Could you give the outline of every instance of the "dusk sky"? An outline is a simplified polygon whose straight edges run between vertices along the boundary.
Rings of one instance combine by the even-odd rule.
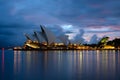
[[[44,25],[56,34],[56,35],[63,34],[69,35],[69,39],[81,40],[82,41],[89,42],[94,40],[91,40],[91,37],[97,40],[98,39],[101,37],[105,36],[109,36],[111,40],[112,39],[116,37],[120,37],[120,0],[0,0],[0,47],[6,47],[15,45],[16,46],[23,45],[24,42],[26,38],[24,37],[24,33],[33,33],[33,31],[39,31],[40,29],[39,24]]]

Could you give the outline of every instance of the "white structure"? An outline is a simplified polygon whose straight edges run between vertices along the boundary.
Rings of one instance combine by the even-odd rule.
[[[55,42],[56,37],[54,35],[52,32],[43,26],[40,25],[41,31],[42,32],[37,32],[35,31],[32,37],[34,37],[34,39],[29,36],[30,35],[25,34],[25,35],[27,39],[32,41],[32,43],[35,39],[36,40],[40,43],[43,42],[47,42],[48,45],[54,42]]]
[[[51,44],[51,43],[55,42],[55,40],[56,38],[52,32],[43,26],[41,26],[42,34],[42,35],[47,42],[47,44]]]
[[[27,39],[26,43],[25,44],[25,45],[30,47],[36,49],[41,47],[39,43],[45,42],[47,46],[48,45],[49,45],[53,43],[61,43],[61,41],[64,45],[68,45],[69,42],[68,37],[69,36],[63,35],[62,35],[57,38],[55,36],[52,32],[45,27],[40,25],[41,32],[38,32],[34,31],[34,34],[30,36],[26,34],[25,35]],[[59,42],[56,42],[57,41]]]
[[[69,42],[68,37],[67,35],[61,35],[58,37],[62,42],[63,43],[66,45],[68,45]]]

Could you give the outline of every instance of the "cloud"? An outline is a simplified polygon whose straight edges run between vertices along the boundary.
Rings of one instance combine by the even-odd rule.
[[[54,33],[58,33],[57,35],[63,34],[67,34],[72,36],[71,39],[75,37],[75,39],[78,39],[74,36],[79,35],[77,36],[83,36],[79,38],[83,39],[86,34],[93,34],[93,33],[101,36],[102,35],[105,33],[108,35],[112,33],[114,33],[113,37],[120,36],[118,35],[120,28],[119,30],[120,24],[120,1],[118,0],[34,0],[16,0],[1,0],[0,3],[0,36],[3,36],[0,38],[2,41],[0,42],[4,42],[4,38],[5,39],[9,38],[11,41],[15,41],[16,38],[13,37],[20,35],[22,37],[23,33],[32,33],[33,30],[39,29],[38,25],[39,26],[41,24],[46,25],[49,29],[53,30]],[[95,28],[99,26],[99,29],[93,30],[91,30]],[[12,44],[11,42],[7,42],[7,40],[6,39],[7,44]],[[70,25],[73,26],[70,28],[66,28]],[[80,32],[82,32],[83,29],[84,31],[84,35]],[[63,25],[68,25],[65,27],[63,29]],[[78,29],[79,30],[82,29],[79,33]]]
[[[47,0],[43,0],[39,1],[40,0],[32,1],[33,0],[29,1],[28,0],[24,1],[23,0],[18,2],[13,0],[9,3],[5,3],[1,6],[6,8],[3,10],[7,10],[3,13],[9,13],[9,15],[13,14],[19,16],[29,19],[35,23],[39,24],[40,22],[40,21],[47,24],[52,22],[50,21],[55,21],[57,25],[60,21],[60,24],[65,23],[80,24],[84,24],[88,25],[92,22],[91,21],[90,19],[94,20],[93,22],[94,24],[94,21],[99,21],[95,24],[101,24],[101,22],[97,19],[108,19],[109,17],[117,19],[120,17],[118,17],[120,12],[120,10],[119,12],[120,7],[119,5],[120,1],[116,0],[117,1],[109,0],[103,0],[99,1],[93,0],[90,1],[86,0],[65,0],[67,1],[61,0],[55,0],[57,1],[51,0],[52,1]],[[109,24],[111,24],[108,22],[112,20],[108,20],[107,23],[102,24],[102,25]],[[115,21],[113,21],[114,23],[115,25]],[[48,4],[50,5],[45,5]],[[42,20],[43,18],[43,21]]]
[[[97,44],[98,43],[100,39],[98,38],[96,34],[94,34],[91,38],[89,42],[89,44]]]
[[[66,31],[65,33],[70,34],[74,33],[71,31]]]
[[[90,27],[85,29],[86,32],[89,33],[103,33],[116,32],[120,32],[120,28],[115,26],[96,26],[98,27],[94,26],[92,26]]]
[[[85,33],[86,32],[82,29],[80,29],[78,34],[76,34],[74,38],[70,41],[72,41],[72,43],[81,44],[82,42],[82,44],[86,43],[85,38],[84,40],[83,36]]]

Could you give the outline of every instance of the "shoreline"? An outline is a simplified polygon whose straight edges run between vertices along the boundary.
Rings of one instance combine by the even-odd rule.
[[[54,50],[58,50],[62,51],[66,50],[70,51],[68,50],[120,50],[120,49],[14,49],[12,50],[19,51],[45,51],[50,50],[50,51]]]

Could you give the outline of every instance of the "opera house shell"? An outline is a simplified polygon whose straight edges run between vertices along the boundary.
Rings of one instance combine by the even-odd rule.
[[[25,34],[25,35],[27,39],[25,43],[23,48],[26,49],[39,49],[44,48],[42,49],[49,48],[53,48],[53,45],[55,48],[56,44],[58,48],[58,46],[62,46],[62,47],[67,45],[69,41],[67,37],[65,36],[66,35],[57,37],[53,34],[55,33],[53,33],[48,29],[45,27],[41,25],[40,26],[40,30],[41,28],[40,32],[35,31],[32,36],[32,37],[27,34]],[[57,41],[59,38],[59,42]]]

